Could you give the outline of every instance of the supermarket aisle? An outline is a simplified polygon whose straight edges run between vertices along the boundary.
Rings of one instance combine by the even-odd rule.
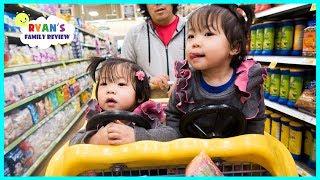
[[[46,159],[42,162],[34,172],[32,175],[33,176],[44,176],[45,174],[46,168],[52,156],[68,141],[82,128],[85,122],[85,118],[81,117],[68,132],[63,138],[55,147],[49,155],[47,155]]]

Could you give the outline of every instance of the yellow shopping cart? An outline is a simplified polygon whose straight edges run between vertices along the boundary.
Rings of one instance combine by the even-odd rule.
[[[81,144],[71,146],[67,143],[54,155],[50,161],[46,171],[46,176],[78,176],[92,174],[98,176],[159,176],[164,175],[177,176],[184,175],[186,166],[190,163],[193,158],[203,151],[210,156],[225,176],[298,176],[297,170],[293,159],[290,153],[282,143],[270,135],[247,134],[226,138],[201,139],[197,138],[184,138],[178,139],[168,142],[146,141],[141,141],[129,144],[116,146]],[[204,129],[192,127],[198,129],[198,134],[204,138],[219,137],[219,133],[217,130],[214,135],[206,133]],[[189,128],[197,121],[189,120],[189,122],[179,127],[187,133]],[[201,115],[198,110],[193,116],[197,116]],[[236,126],[241,125],[240,121],[237,121]],[[144,122],[139,125],[144,126]]]

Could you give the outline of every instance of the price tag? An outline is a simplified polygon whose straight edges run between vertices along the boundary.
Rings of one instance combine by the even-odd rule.
[[[271,69],[276,67],[277,63],[276,61],[271,61],[270,65],[269,63],[269,68],[271,68]]]

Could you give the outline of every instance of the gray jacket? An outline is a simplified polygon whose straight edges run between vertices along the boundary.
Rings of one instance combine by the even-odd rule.
[[[181,60],[185,59],[185,40],[186,28],[185,30],[186,19],[180,16],[176,31],[174,32],[173,37],[167,46],[164,45],[157,34],[150,20],[148,20],[132,28],[127,34],[124,40],[123,46],[121,52],[121,57],[129,59],[136,62],[151,76],[156,76],[166,74],[170,76],[170,80],[175,80],[174,71],[174,62],[177,60]]]

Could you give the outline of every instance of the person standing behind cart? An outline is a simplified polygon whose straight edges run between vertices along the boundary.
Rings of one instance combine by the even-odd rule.
[[[201,8],[194,12],[188,20],[187,28],[188,27],[186,47],[186,52],[187,60],[176,62],[175,67],[177,78],[176,86],[170,99],[166,113],[167,124],[175,129],[179,133],[179,124],[182,117],[184,115],[194,108],[210,104],[226,104],[239,109],[243,114],[247,121],[246,134],[263,134],[265,117],[264,113],[265,109],[263,93],[263,78],[266,74],[265,69],[258,63],[251,59],[245,59],[246,53],[247,34],[253,19],[253,12],[250,6],[224,5],[208,5]],[[245,12],[246,18],[241,14]],[[191,65],[192,69],[188,66]]]
[[[129,59],[136,62],[151,76],[150,81],[151,84],[163,90],[168,88],[168,80],[174,81],[175,79],[173,66],[176,60],[185,59],[185,26],[186,20],[182,17],[176,15],[178,8],[178,4],[141,4],[140,7],[142,15],[147,19],[142,23],[130,29],[125,38],[121,52],[121,57]]]

